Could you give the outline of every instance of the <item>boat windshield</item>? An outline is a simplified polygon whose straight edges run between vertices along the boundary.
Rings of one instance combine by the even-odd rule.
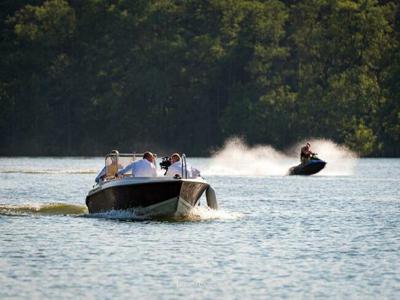
[[[107,154],[105,158],[106,176],[107,179],[114,178],[116,173],[130,164],[135,161],[138,160],[142,159],[143,155],[143,153],[109,153],[111,154]]]

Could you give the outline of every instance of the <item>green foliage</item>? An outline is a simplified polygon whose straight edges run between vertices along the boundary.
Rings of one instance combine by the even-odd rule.
[[[347,134],[345,140],[346,144],[360,155],[367,156],[374,152],[377,148],[377,137],[370,128],[366,127],[364,123],[360,122],[361,123],[356,124],[352,131]]]
[[[75,29],[75,16],[74,11],[65,0],[49,0],[44,2],[42,6],[37,6],[27,5],[17,12],[10,20],[15,26],[15,33],[17,37],[32,41],[41,40],[50,44],[54,43],[56,45],[62,42],[72,35]]]
[[[192,0],[116,1],[18,0],[1,3],[0,24],[0,154],[36,154],[47,155],[100,154],[116,148],[126,151],[150,148],[155,151],[185,151],[195,155],[201,155],[222,144],[227,137],[240,135],[252,144],[269,143],[282,148],[309,136],[329,138],[346,145],[363,155],[400,155],[400,5],[397,1],[359,0],[264,1],[250,0]]]

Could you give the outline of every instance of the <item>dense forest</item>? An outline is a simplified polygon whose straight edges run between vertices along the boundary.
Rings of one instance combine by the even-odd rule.
[[[192,155],[206,155],[221,146],[228,137],[241,136],[250,144],[269,144],[281,149],[309,137],[322,137],[346,145],[363,156],[400,156],[400,5],[398,0],[257,0],[46,0],[1,0],[0,6],[0,155],[101,155],[115,148],[124,151],[184,151]]]

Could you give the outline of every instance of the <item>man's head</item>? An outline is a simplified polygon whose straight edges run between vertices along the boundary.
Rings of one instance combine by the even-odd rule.
[[[170,160],[172,164],[178,161],[180,161],[181,158],[179,154],[178,153],[174,153],[170,156]]]
[[[148,151],[144,153],[143,158],[144,159],[148,160],[149,162],[153,163],[155,158],[154,154],[151,152]]]
[[[307,148],[310,148],[311,146],[309,142],[307,142],[306,145]]]

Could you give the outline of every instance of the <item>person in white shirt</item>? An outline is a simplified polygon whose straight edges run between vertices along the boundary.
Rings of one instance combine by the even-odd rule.
[[[180,155],[177,153],[175,153],[170,156],[170,160],[171,164],[168,168],[167,172],[166,172],[165,176],[172,177],[176,176],[177,175],[185,178],[185,174],[187,174],[187,178],[193,178],[200,177],[200,171],[197,169],[193,167],[188,164],[186,164],[186,173],[182,166],[182,161]]]
[[[151,152],[148,152],[144,153],[143,158],[132,163],[127,166],[123,169],[119,171],[118,170],[118,175],[123,175],[129,172],[131,172],[133,177],[156,177],[157,173],[155,165],[154,166],[155,157]]]

